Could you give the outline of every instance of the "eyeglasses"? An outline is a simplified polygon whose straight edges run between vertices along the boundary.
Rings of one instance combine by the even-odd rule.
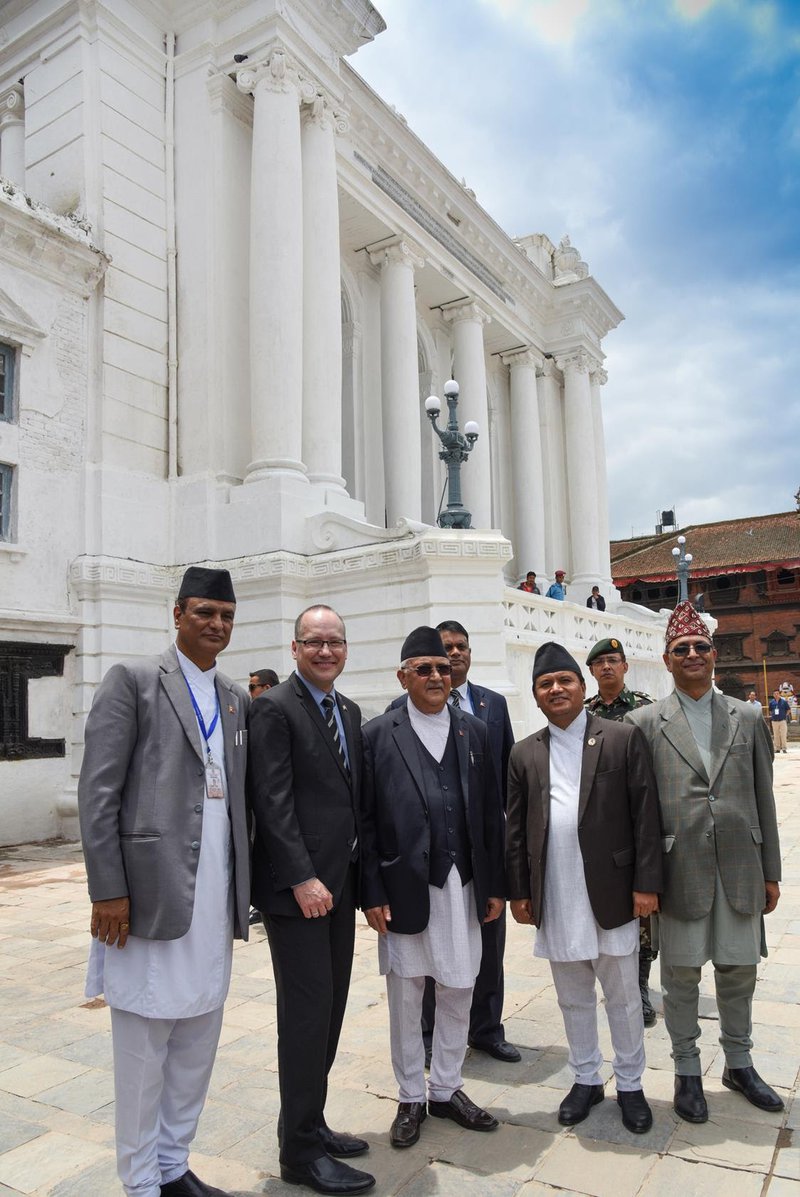
[[[437,673],[442,677],[449,677],[452,672],[451,665],[443,663],[436,665],[425,663],[418,665],[405,667],[409,672],[413,671],[421,678],[429,678],[434,672]]]
[[[704,642],[689,645],[685,644],[679,645],[674,648],[669,650],[670,653],[680,658],[688,656],[693,651],[699,655],[704,656],[712,651],[712,645]]]
[[[326,645],[332,652],[340,651],[346,646],[347,641],[341,638],[329,639],[312,638],[306,639],[301,639],[297,638],[296,643],[304,645],[313,652],[321,651]]]

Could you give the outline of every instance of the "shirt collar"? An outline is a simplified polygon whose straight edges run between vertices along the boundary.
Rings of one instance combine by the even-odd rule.
[[[176,644],[175,648],[178,660],[181,670],[188,681],[197,682],[204,681],[214,683],[216,675],[216,662],[209,670],[203,671],[196,664],[178,649]]]
[[[323,700],[328,693],[336,697],[336,692],[333,686],[330,691],[325,691],[320,689],[308,680],[297,669],[296,674],[299,679],[307,689],[318,705],[321,705]]]

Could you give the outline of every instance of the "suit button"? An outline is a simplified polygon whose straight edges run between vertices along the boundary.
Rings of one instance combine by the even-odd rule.
[[[708,797],[708,801],[710,802],[714,802],[715,800],[715,796],[713,795],[709,795]]]
[[[447,791],[448,787],[445,783],[444,785],[443,783],[442,788],[445,791]]]
[[[199,803],[194,806],[194,809],[195,813],[201,813],[203,810],[203,805]]]
[[[455,858],[456,856],[456,851],[451,849],[449,853],[452,858]]]
[[[453,808],[452,804],[448,804],[446,807],[446,809],[448,812],[452,812]]]
[[[193,841],[190,846],[193,851],[198,851],[200,847],[200,842],[198,841]]]
[[[204,769],[200,766],[197,771],[197,775],[199,776],[203,776],[204,774]]]
[[[429,855],[428,851],[423,851],[423,857],[424,861],[429,859]]]

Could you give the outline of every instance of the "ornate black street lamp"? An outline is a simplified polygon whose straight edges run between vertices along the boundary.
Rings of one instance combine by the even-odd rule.
[[[689,568],[693,558],[691,553],[685,552],[686,537],[681,535],[677,539],[678,547],[672,548],[672,554],[676,561],[676,567],[679,586],[679,603],[688,600],[688,586]]]
[[[460,473],[462,463],[467,461],[468,456],[479,436],[479,426],[472,420],[465,424],[463,436],[459,431],[457,413],[459,390],[458,382],[451,379],[444,384],[444,393],[449,411],[448,423],[444,430],[436,423],[442,407],[440,401],[434,394],[425,400],[425,411],[442,445],[439,456],[445,463],[447,470],[448,501],[445,509],[439,514],[437,522],[440,527],[467,529],[471,527],[471,514],[462,504]]]

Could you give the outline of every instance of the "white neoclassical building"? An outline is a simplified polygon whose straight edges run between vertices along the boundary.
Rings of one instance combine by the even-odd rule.
[[[224,667],[240,679],[263,665],[287,674],[293,616],[312,600],[332,603],[347,619],[350,650],[346,689],[375,714],[393,693],[398,643],[414,624],[459,617],[472,632],[477,674],[509,695],[520,732],[535,718],[527,694],[531,651],[545,638],[560,637],[580,656],[597,636],[617,633],[626,640],[639,684],[657,688],[658,630],[647,613],[619,606],[611,583],[602,413],[603,339],[623,318],[566,237],[557,246],[543,233],[512,240],[357,72],[357,49],[385,28],[369,0],[3,0],[0,20],[0,843],[72,832],[83,723],[97,681],[115,659],[162,650],[177,582],[186,563],[211,562],[230,567],[239,599],[238,625]],[[478,422],[480,435],[461,476],[471,531],[436,528],[445,475],[423,400],[453,376],[460,385],[459,418]],[[559,604],[512,590],[527,569],[536,569],[543,593],[558,567],[567,571],[571,603]],[[584,600],[596,582],[609,600],[603,616],[586,610]]]

